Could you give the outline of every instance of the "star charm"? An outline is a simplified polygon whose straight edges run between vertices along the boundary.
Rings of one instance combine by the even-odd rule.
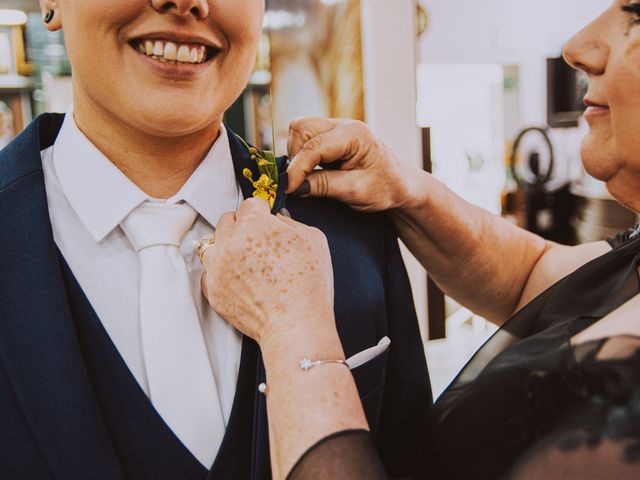
[[[303,358],[300,362],[299,364],[301,369],[305,370],[306,371],[312,368],[313,366],[313,362],[310,360],[306,358]]]

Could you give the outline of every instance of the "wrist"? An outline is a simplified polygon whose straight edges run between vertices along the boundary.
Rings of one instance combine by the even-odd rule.
[[[414,211],[422,211],[425,207],[428,201],[429,183],[432,179],[431,175],[424,171],[416,169],[411,175],[407,175],[405,182],[401,191],[401,199],[394,210],[403,214],[409,214]]]
[[[294,326],[270,331],[260,340],[260,347],[266,363],[285,362],[296,367],[298,362],[304,358],[315,360],[345,360],[344,352],[332,317],[332,322],[305,323],[301,322]]]

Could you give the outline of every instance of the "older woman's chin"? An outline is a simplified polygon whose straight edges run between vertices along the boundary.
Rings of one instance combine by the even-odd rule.
[[[583,140],[581,146],[581,159],[584,167],[588,174],[599,180],[606,182],[616,174],[622,166],[615,155],[612,143],[612,137],[607,135],[599,135],[591,131]]]
[[[586,172],[596,179],[605,183],[608,191],[620,204],[633,211],[640,212],[640,196],[636,194],[640,185],[640,169],[636,170],[631,163],[615,153],[613,146],[607,144],[612,142],[610,138],[608,142],[600,142],[588,137],[583,142],[581,150],[582,162]]]

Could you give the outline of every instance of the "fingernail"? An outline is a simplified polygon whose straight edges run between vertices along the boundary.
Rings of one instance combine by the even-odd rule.
[[[311,190],[310,184],[309,182],[305,180],[301,186],[294,192],[290,195],[298,197],[306,195],[310,193],[310,188]]]
[[[282,208],[281,210],[280,208],[279,214],[288,218],[292,218],[291,214],[288,210],[287,208]]]

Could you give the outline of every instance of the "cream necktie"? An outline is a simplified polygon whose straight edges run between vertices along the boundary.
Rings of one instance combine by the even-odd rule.
[[[140,319],[143,354],[149,388],[150,400],[160,415],[176,435],[198,460],[207,468],[211,467],[219,450],[225,431],[224,419],[216,386],[191,289],[187,267],[179,249],[182,239],[195,221],[196,212],[188,206],[171,204],[145,202],[138,207],[120,224],[138,253],[140,261]]]

